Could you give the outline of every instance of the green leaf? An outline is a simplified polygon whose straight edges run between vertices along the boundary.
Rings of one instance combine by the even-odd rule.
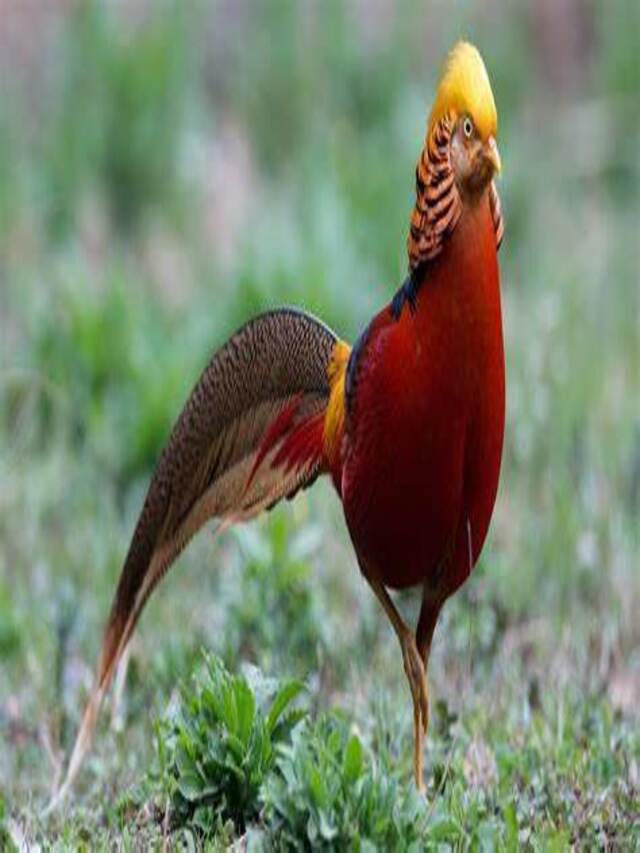
[[[239,764],[242,763],[246,753],[245,744],[234,734],[230,733],[225,737],[225,742],[233,755],[237,760]]]
[[[182,741],[177,744],[175,756],[176,765],[180,776],[185,776],[192,775],[197,776],[198,772],[196,763],[192,758],[184,742]]]
[[[453,842],[459,840],[460,834],[460,828],[458,822],[451,818],[443,817],[429,826],[429,838],[435,841],[446,841]]]
[[[339,752],[341,745],[341,741],[342,739],[340,730],[336,726],[330,733],[327,739],[327,747],[329,752],[335,755]]]
[[[517,813],[515,804],[511,802],[504,808],[503,813],[505,822],[506,836],[505,840],[508,852],[518,850],[518,828]]]
[[[201,797],[204,786],[202,781],[199,776],[193,773],[186,773],[178,778],[177,786],[180,792],[185,799],[191,802],[197,801]]]
[[[274,698],[266,720],[266,728],[269,735],[273,732],[282,714],[289,704],[305,689],[305,685],[301,682],[293,680],[286,683],[278,692]]]
[[[303,709],[295,709],[285,714],[277,724],[271,734],[271,739],[274,744],[279,743],[287,739],[294,727],[303,719],[307,717],[307,712]]]
[[[363,749],[360,741],[356,735],[352,734],[350,737],[345,750],[343,764],[343,778],[348,784],[352,784],[360,775],[362,771],[363,761]]]
[[[321,774],[316,767],[311,767],[309,771],[309,788],[314,804],[320,809],[326,806],[328,798],[326,786]]]
[[[238,680],[235,685],[235,702],[237,710],[237,735],[241,742],[246,746],[252,733],[256,708],[255,696],[246,681],[242,680]]]
[[[212,713],[216,721],[219,722],[224,723],[225,719],[225,711],[221,697],[209,688],[205,688],[202,693],[202,698],[203,702]]]

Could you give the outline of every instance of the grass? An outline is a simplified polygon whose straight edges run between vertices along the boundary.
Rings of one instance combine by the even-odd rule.
[[[561,18],[545,23],[534,5],[510,4],[498,24],[480,3],[419,14],[410,2],[358,19],[359,5],[331,0],[321,17],[287,2],[240,5],[236,16],[219,4],[167,4],[145,14],[95,3],[33,21],[31,33],[48,62],[35,63],[10,40],[11,72],[2,76],[0,140],[0,848],[39,843],[55,849],[172,846],[221,849],[240,840],[252,849],[480,849],[634,848],[640,844],[640,638],[639,627],[640,393],[636,230],[640,203],[636,4],[619,2],[616,15],[584,10],[585,37],[579,51],[551,50],[540,32],[563,32]],[[411,707],[396,640],[359,575],[333,489],[325,482],[260,520],[211,542],[205,532],[192,544],[142,616],[122,703],[106,703],[95,746],[67,810],[44,820],[41,814],[73,740],[92,677],[109,603],[154,460],[183,401],[211,351],[251,313],[282,302],[302,303],[351,339],[401,281],[412,177],[438,61],[461,31],[479,43],[489,67],[500,113],[501,193],[508,227],[501,259],[508,374],[508,421],[502,482],[489,543],[470,583],[446,605],[437,629],[430,670],[432,722],[425,752],[428,798],[416,799],[411,784]],[[265,723],[275,684],[305,683],[289,726],[270,741]],[[176,795],[186,756],[198,758],[215,798],[192,809]],[[252,711],[246,740],[210,709],[230,694]],[[408,594],[398,601],[409,618],[415,618],[416,600]]]

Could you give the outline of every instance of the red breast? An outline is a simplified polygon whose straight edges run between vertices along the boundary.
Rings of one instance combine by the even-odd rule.
[[[431,579],[435,585],[445,555],[451,555],[446,586],[455,588],[466,578],[484,542],[496,495],[504,429],[504,364],[496,239],[487,195],[475,208],[466,209],[449,242],[420,285],[415,314],[406,303],[398,320],[393,319],[387,307],[372,321],[359,361],[356,390],[348,420],[341,489],[347,523],[360,560],[392,588],[403,588]]]

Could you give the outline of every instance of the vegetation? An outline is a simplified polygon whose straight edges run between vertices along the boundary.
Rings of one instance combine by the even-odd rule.
[[[216,658],[207,657],[204,676],[183,694],[181,712],[168,721],[163,721],[158,728],[157,740],[161,771],[159,779],[171,795],[175,822],[193,822],[205,831],[211,828],[210,821],[212,816],[221,820],[230,819],[240,831],[258,814],[258,798],[266,775],[272,767],[276,746],[284,740],[301,716],[300,712],[291,711],[283,718],[283,712],[303,687],[299,682],[289,681],[278,689],[266,714],[259,706],[254,692],[244,677],[230,675]]]
[[[37,843],[57,849],[176,847],[222,849],[240,840],[251,849],[550,849],[640,846],[640,545],[640,369],[637,224],[640,213],[640,69],[637,59],[638,5],[632,0],[612,4],[466,4],[443,7],[330,0],[321,8],[272,0],[260,3],[48,3],[0,23],[0,849]],[[472,580],[445,608],[436,632],[430,670],[432,721],[426,747],[427,799],[417,799],[411,784],[411,705],[395,638],[359,574],[330,484],[323,483],[253,524],[211,540],[205,532],[192,544],[143,615],[124,692],[112,691],[92,753],[65,811],[40,816],[71,747],[91,681],[109,603],[154,461],[182,404],[209,355],[250,313],[281,303],[299,302],[351,339],[402,280],[413,176],[439,61],[461,32],[480,45],[495,84],[504,172],[500,187],[507,228],[501,256],[508,376],[508,423],[502,483],[489,542]],[[400,596],[402,611],[415,619],[416,601]]]

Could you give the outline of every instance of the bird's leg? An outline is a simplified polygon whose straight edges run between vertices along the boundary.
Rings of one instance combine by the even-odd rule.
[[[418,722],[420,731],[416,730],[416,750],[414,758],[414,770],[417,778],[423,779],[423,757],[422,738],[427,736],[429,720],[429,704],[427,672],[433,634],[439,611],[439,606],[432,601],[425,584],[423,591],[423,598],[416,633],[416,646],[424,669],[424,703],[422,707],[421,718]],[[414,718],[414,727],[416,722]]]
[[[383,584],[377,580],[367,578],[371,587],[382,605],[398,637],[402,651],[404,667],[412,694],[414,715],[414,773],[416,785],[419,791],[424,792],[424,782],[422,768],[422,755],[423,735],[428,719],[428,699],[424,665],[416,644],[416,640],[411,631],[403,620]]]
[[[424,667],[426,681],[432,639],[439,612],[439,606],[435,605],[428,593],[426,586],[423,592],[423,598],[416,633],[416,643],[417,649]],[[422,715],[422,719],[425,735],[427,734],[429,719],[429,710],[427,701],[426,712]],[[427,699],[428,701],[428,689],[427,691]]]

